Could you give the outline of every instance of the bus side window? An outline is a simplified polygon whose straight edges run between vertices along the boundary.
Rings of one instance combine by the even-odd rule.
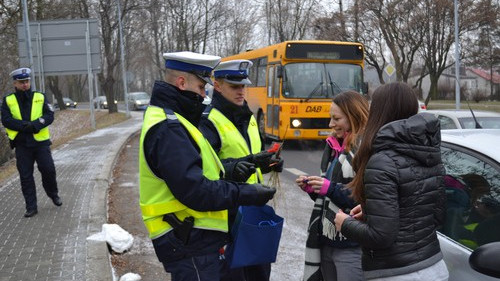
[[[278,76],[278,68],[281,66],[277,65],[275,68],[274,82],[273,94],[275,98],[279,98],[280,88],[280,78]]]
[[[267,62],[267,58],[263,57],[265,58],[262,58],[258,59],[257,74],[257,79],[256,86],[259,87],[265,87],[266,85],[266,74]]]
[[[252,83],[252,86],[256,86],[257,84],[257,75],[258,59],[252,59],[251,62],[253,63],[253,67],[250,68],[249,73],[249,78]]]

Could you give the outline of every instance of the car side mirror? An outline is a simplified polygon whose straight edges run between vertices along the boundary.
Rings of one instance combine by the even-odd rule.
[[[469,263],[472,268],[477,271],[483,274],[496,278],[500,278],[500,242],[495,242],[491,243],[485,244],[475,249],[472,253],[469,258]]]

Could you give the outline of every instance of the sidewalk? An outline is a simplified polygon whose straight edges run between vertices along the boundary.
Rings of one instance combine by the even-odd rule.
[[[141,129],[142,113],[131,112],[132,118],[119,124],[99,130],[74,140],[52,152],[56,168],[59,194],[63,202],[62,207],[56,207],[46,195],[42,186],[39,172],[35,169],[35,179],[37,187],[38,214],[31,218],[24,218],[25,205],[21,190],[18,175],[2,185],[0,192],[0,281],[39,280],[74,280],[101,281],[113,280],[106,242],[87,241],[86,237],[101,231],[101,225],[107,221],[106,197],[109,181],[116,156],[129,137]]]

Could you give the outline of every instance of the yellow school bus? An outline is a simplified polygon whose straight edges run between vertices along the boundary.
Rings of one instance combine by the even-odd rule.
[[[253,84],[248,87],[247,101],[258,122],[261,135],[267,138],[278,140],[291,139],[324,139],[330,134],[329,123],[329,111],[332,97],[341,92],[349,90],[353,90],[364,94],[368,90],[363,80],[364,49],[361,43],[329,41],[286,41],[281,43],[223,58],[222,61],[237,59],[246,59],[253,62],[249,77]]]

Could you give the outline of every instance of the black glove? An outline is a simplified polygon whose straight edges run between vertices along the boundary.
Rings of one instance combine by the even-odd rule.
[[[39,130],[38,127],[34,125],[33,126],[33,122],[34,122],[36,121],[32,121],[31,124],[33,127],[33,133],[35,133],[35,134],[40,132],[40,128]]]
[[[23,127],[22,132],[27,133],[34,133],[34,128],[33,123],[25,121],[27,122],[23,122]]]
[[[261,152],[253,155],[252,156],[251,162],[253,162],[257,167],[262,168],[268,168],[271,163],[271,159],[274,154],[275,153],[264,151]]]
[[[240,188],[240,192],[238,200],[239,205],[254,205],[261,206],[266,204],[270,200],[271,200],[276,192],[275,188],[270,187],[259,184],[251,184],[253,185],[241,186]]]
[[[274,158],[274,156],[271,160],[271,170],[277,172],[281,173],[283,171],[284,161],[283,159],[279,158]]]
[[[250,176],[256,172],[256,169],[254,164],[246,161],[238,161],[235,165],[230,179],[239,182],[246,182]]]

